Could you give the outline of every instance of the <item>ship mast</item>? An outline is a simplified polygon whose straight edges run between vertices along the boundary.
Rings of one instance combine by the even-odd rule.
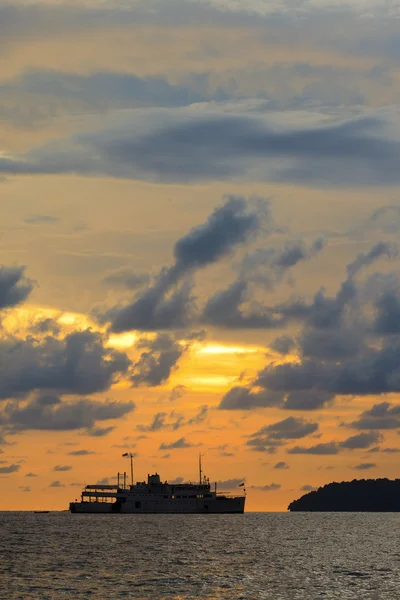
[[[199,481],[200,487],[202,484],[202,468],[201,459],[202,455],[203,454],[199,453]]]
[[[134,454],[132,453],[127,453],[129,452],[125,453],[121,456],[125,457],[129,456],[130,458],[130,464],[131,480],[131,484],[132,488],[134,484],[133,473],[133,460]]]

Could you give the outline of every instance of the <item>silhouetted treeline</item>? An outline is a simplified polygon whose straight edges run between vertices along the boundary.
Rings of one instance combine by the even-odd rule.
[[[393,480],[385,479],[362,479],[349,482],[331,483],[324,486],[315,491],[312,491],[295,500],[289,504],[288,510],[293,511],[340,511],[375,512],[400,512],[400,479]]]

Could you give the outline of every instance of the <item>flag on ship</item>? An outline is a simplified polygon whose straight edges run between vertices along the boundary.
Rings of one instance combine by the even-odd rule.
[[[240,484],[239,485],[238,487],[244,487],[245,483],[244,482]]]
[[[123,455],[122,453],[122,457],[128,456],[128,453],[124,453]]]

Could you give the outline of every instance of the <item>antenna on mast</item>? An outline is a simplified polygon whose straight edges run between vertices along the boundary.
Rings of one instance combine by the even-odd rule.
[[[202,484],[202,466],[201,459],[202,455],[203,454],[199,453],[199,481],[200,487]]]
[[[131,484],[132,488],[134,484],[133,475],[133,457],[136,456],[132,453],[128,453],[128,452],[121,455],[124,457],[130,456],[130,462],[131,480]]]

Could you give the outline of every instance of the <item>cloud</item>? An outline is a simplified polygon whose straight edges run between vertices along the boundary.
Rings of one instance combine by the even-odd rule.
[[[340,447],[345,448],[350,450],[357,449],[364,449],[368,448],[382,440],[382,435],[377,432],[372,432],[363,433],[349,437],[344,441],[339,443]]]
[[[283,420],[267,426],[265,426],[250,436],[257,439],[262,436],[266,436],[269,441],[293,439],[297,439],[302,438],[315,432],[318,430],[318,424],[313,422],[309,422],[301,418],[289,417]]]
[[[232,490],[236,488],[242,483],[245,481],[245,478],[233,478],[231,479],[223,480],[219,480],[215,483],[217,483],[217,490]]]
[[[32,280],[28,279],[24,276],[25,267],[21,266],[17,267],[10,267],[0,266],[0,310],[18,305],[26,299],[32,291],[34,284]]]
[[[274,465],[274,469],[284,470],[289,469],[289,466],[284,461],[280,461]]]
[[[41,224],[52,224],[57,223],[59,219],[57,217],[49,215],[45,215],[35,214],[37,215],[32,215],[24,219],[24,222],[28,224],[34,225]]]
[[[246,254],[242,261],[240,268],[244,278],[258,282],[262,282],[268,289],[273,289],[282,279],[285,273],[297,265],[301,261],[309,260],[320,252],[325,247],[325,238],[319,237],[312,242],[308,247],[303,239],[289,239],[285,241],[283,248],[267,247],[258,248],[253,252]],[[281,229],[275,227],[275,232],[282,233]]]
[[[250,388],[241,386],[235,386],[226,393],[218,406],[219,409],[224,410],[250,410],[255,408],[275,406],[279,405],[281,403],[283,396],[281,393],[268,392],[263,390],[259,392],[250,390]]]
[[[27,154],[0,158],[0,172],[8,174],[98,174],[115,177],[169,183],[181,183],[222,180],[230,178],[293,183],[309,186],[350,186],[397,185],[400,180],[397,158],[400,146],[393,118],[377,114],[340,121],[333,120],[298,126],[285,124],[274,115],[269,117],[218,112],[199,114],[199,110],[181,109],[178,112],[165,110],[159,113],[140,111],[140,125],[133,111],[125,111],[120,120],[115,118],[101,130],[76,133],[72,138],[31,149]]]
[[[66,465],[55,465],[57,466],[53,467],[53,471],[61,472],[68,471],[72,469],[72,466]]]
[[[287,454],[298,454],[321,455],[333,455],[338,454],[339,450],[338,446],[336,442],[330,442],[326,443],[321,443],[310,447],[298,446],[293,447],[287,450]]]
[[[33,430],[52,431],[65,431],[87,428],[92,429],[97,421],[114,419],[118,419],[135,409],[134,402],[115,402],[108,400],[101,402],[84,398],[75,402],[63,401],[57,396],[40,395],[22,406],[11,402],[6,405],[0,413],[0,425],[11,431]]]
[[[247,281],[239,279],[231,284],[228,288],[213,295],[207,302],[205,306],[201,317],[202,323],[219,327],[223,327],[233,329],[271,329],[281,327],[285,325],[285,318],[272,310],[262,306],[252,307],[246,311],[242,309],[242,305],[249,300],[248,285]]]
[[[361,269],[372,264],[377,259],[384,255],[388,258],[393,258],[398,256],[398,249],[397,244],[385,242],[378,242],[366,253],[359,253],[353,261],[347,265],[347,269],[348,277],[351,278],[355,276]]]
[[[184,482],[184,478],[182,477],[177,477],[173,480],[168,482],[171,484],[174,485],[179,485],[183,483]]]
[[[259,248],[254,252],[246,254],[240,266],[240,273],[238,279],[230,284],[227,288],[214,294],[206,303],[201,318],[203,323],[220,327],[235,329],[269,329],[285,327],[289,316],[284,315],[280,307],[276,308],[265,307],[261,302],[252,302],[250,285],[261,285],[271,290],[281,281],[285,273],[300,261],[309,259],[322,250],[324,243],[323,238],[318,238],[308,247],[303,240],[291,241],[286,241],[283,249],[278,249],[273,247]],[[267,213],[268,219],[266,233],[273,231],[283,233],[273,223],[271,214]]]
[[[250,488],[266,492],[276,491],[282,488],[280,484],[272,483],[271,484],[267,484],[263,486],[256,486],[254,485],[250,486]]]
[[[316,491],[314,490],[318,489],[313,486],[308,484],[304,484],[300,489],[302,491],[308,492],[312,491]]]
[[[400,354],[400,343],[395,341],[391,343],[384,343],[381,348],[372,347],[366,348],[360,356],[343,362],[324,362],[320,360],[305,360],[300,363],[289,363],[268,367],[259,372],[254,384],[272,391],[290,392],[295,391],[307,391],[323,392],[322,397],[327,401],[335,395],[376,395],[400,391],[400,370],[399,366]]]
[[[203,224],[193,228],[175,243],[174,250],[175,263],[171,267],[162,269],[152,286],[140,293],[131,304],[121,308],[115,308],[107,313],[112,322],[111,327],[115,333],[131,330],[156,330],[174,328],[181,328],[187,326],[194,312],[193,299],[190,295],[191,285],[187,279],[181,284],[181,279],[195,270],[211,264],[230,253],[239,245],[246,243],[250,237],[256,235],[261,226],[261,219],[256,210],[251,210],[249,203],[245,198],[238,196],[227,196],[223,205],[215,209]]]
[[[192,447],[195,445],[190,443],[183,437],[182,437],[177,440],[176,441],[169,444],[167,443],[162,443],[159,447],[160,451],[161,450],[182,449]]]
[[[179,360],[188,348],[187,344],[178,342],[175,338],[166,334],[159,334],[153,339],[143,339],[138,342],[137,347],[139,349],[145,348],[138,361],[133,364],[133,373],[131,380],[134,386],[144,385],[153,386],[158,386],[168,380],[172,372],[177,369],[177,364]]]
[[[116,72],[103,70],[83,75],[69,72],[58,72],[54,70],[41,70],[37,69],[26,71],[17,77],[1,84],[0,89],[2,94],[12,93],[19,96],[24,95],[39,95],[44,101],[46,97],[53,99],[58,98],[67,111],[78,106],[87,110],[91,107],[93,112],[100,112],[106,109],[124,109],[136,107],[178,107],[205,101],[207,97],[192,87],[170,84],[164,76],[154,76],[140,77],[130,73]],[[224,100],[224,94],[216,92],[220,100]]]
[[[288,393],[280,390],[260,390],[254,391],[249,387],[235,386],[226,393],[218,406],[219,409],[232,410],[249,410],[274,406],[289,410],[312,410],[320,408],[330,403],[334,396],[332,393],[313,389],[309,390],[294,390]]]
[[[380,292],[374,303],[375,315],[374,321],[372,327],[373,332],[379,336],[397,336],[400,332],[400,326],[399,322],[400,318],[400,298],[399,281],[390,281],[384,283],[383,287],[380,285]]]
[[[155,414],[151,423],[147,426],[141,425],[137,425],[136,428],[141,431],[148,431],[152,432],[161,430],[167,426],[166,423],[167,413],[165,412],[160,412]]]
[[[359,470],[368,470],[374,468],[375,468],[378,466],[374,463],[360,463],[354,467],[354,469]]]
[[[6,474],[13,473],[19,471],[20,467],[20,465],[18,464],[11,464],[9,465],[4,467],[0,467],[0,474]]]
[[[356,429],[365,429],[369,430],[380,429],[395,429],[400,428],[400,406],[392,404],[388,402],[383,402],[378,404],[374,404],[371,409],[363,412],[357,420],[350,423],[346,426]]]
[[[25,477],[37,477],[37,474],[30,472],[26,474],[25,473]]]
[[[86,449],[82,449],[80,450],[72,451],[68,453],[69,455],[74,456],[85,456],[89,455],[96,454],[96,452],[87,450]]]
[[[62,339],[48,336],[40,340],[29,337],[25,339],[19,339],[11,336],[0,340],[0,398],[23,397],[35,390],[45,390],[71,394],[90,394],[106,390],[113,384],[117,376],[125,373],[131,363],[126,354],[106,347],[106,338],[99,333],[86,330],[69,334]]]
[[[138,273],[129,268],[123,268],[110,274],[103,279],[103,283],[111,287],[124,287],[130,290],[134,290],[140,288],[149,283],[150,278],[149,274],[145,273]]]
[[[293,338],[287,335],[283,335],[278,337],[271,343],[269,347],[274,351],[286,356],[288,354],[295,348],[295,342]]]
[[[86,434],[92,437],[103,437],[107,435],[112,432],[115,428],[114,426],[102,427],[97,427],[91,426],[86,429]]]
[[[66,486],[59,481],[57,480],[55,481],[53,481],[49,486],[49,487],[54,488],[62,488]]]

